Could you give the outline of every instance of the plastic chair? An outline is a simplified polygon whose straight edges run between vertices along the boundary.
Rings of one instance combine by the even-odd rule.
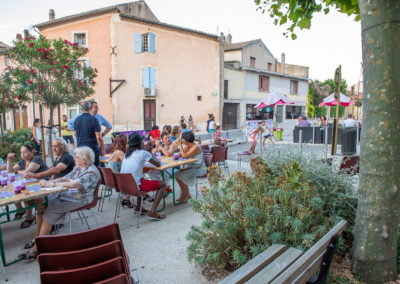
[[[77,213],[79,217],[84,219],[89,230],[91,229],[86,217],[84,214],[84,210],[89,210],[92,208],[96,207],[98,200],[98,193],[100,185],[104,184],[103,183],[103,181],[101,178],[97,185],[95,190],[92,202],[86,205],[76,209],[70,212],[69,221],[69,233],[71,233],[72,229],[72,227],[71,216],[73,212],[77,212]]]
[[[112,194],[112,188],[115,188],[115,183],[114,178],[112,175],[113,172],[111,168],[99,167],[97,167],[102,177],[104,187],[103,188],[100,195],[101,195],[102,198],[100,202],[99,203],[98,211],[102,212],[103,211],[104,201],[106,197],[110,197]],[[109,194],[108,195],[104,193],[107,189],[109,192]]]
[[[215,147],[212,155],[212,159],[211,164],[216,164],[218,165],[223,164],[225,169],[227,170],[229,176],[229,168],[226,161],[227,161],[227,157],[228,147]]]
[[[205,175],[197,177],[195,182],[196,194],[196,200],[198,197],[198,179],[205,178],[209,177],[208,176],[209,167],[212,165],[212,161],[213,155],[209,154],[204,154],[203,156],[204,162],[207,168],[207,173]]]
[[[49,253],[43,253],[39,255],[38,259],[41,272],[50,271],[54,271],[76,269],[93,265],[118,257],[125,257],[122,244],[120,240],[116,240],[101,245],[80,250],[75,250],[67,252]],[[124,263],[125,269],[125,273],[129,273],[129,268],[128,263]]]
[[[44,284],[68,284],[72,283],[77,284],[83,284],[97,282],[117,276],[121,274],[125,274],[123,261],[122,257],[116,257],[116,258],[100,263],[86,267],[76,269],[56,271],[48,271],[40,273],[41,283]]]
[[[211,151],[209,145],[200,145],[204,154],[211,154]]]
[[[123,194],[135,196],[140,199],[141,203],[140,210],[138,217],[137,228],[139,227],[139,223],[141,214],[141,210],[143,206],[143,198],[146,194],[147,192],[139,190],[137,185],[131,173],[113,173],[113,175],[116,187],[116,191],[119,192],[115,214],[114,221],[115,222],[117,216],[117,212],[119,216],[119,212],[121,204],[121,193]]]
[[[339,173],[345,173],[351,175],[355,175],[359,173],[359,156],[344,156],[342,160],[339,167]]]
[[[114,144],[104,144],[104,148],[105,154],[111,154],[113,149]]]
[[[248,151],[243,151],[238,153],[238,166],[240,170],[241,168],[241,161],[243,156],[251,156],[255,154],[256,141],[253,141],[251,144],[250,150]]]
[[[115,276],[111,278],[106,279],[98,282],[92,283],[95,284],[121,284],[130,283],[126,275],[122,274]]]

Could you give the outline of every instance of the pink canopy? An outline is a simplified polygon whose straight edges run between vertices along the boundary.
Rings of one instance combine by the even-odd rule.
[[[330,106],[335,106],[337,105],[337,101],[333,93],[326,98],[319,104],[320,107],[325,105]],[[350,98],[345,95],[341,93],[340,94],[340,103],[341,105],[346,107],[350,105],[351,104],[355,104]]]
[[[258,110],[264,107],[269,106],[281,105],[290,104],[294,104],[294,102],[290,100],[286,97],[276,92],[271,92],[268,96],[263,99],[260,103],[256,105],[256,109]]]

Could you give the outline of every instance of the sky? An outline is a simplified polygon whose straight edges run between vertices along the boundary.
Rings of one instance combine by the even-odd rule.
[[[286,63],[300,65],[309,67],[309,78],[323,80],[333,78],[336,69],[340,64],[342,68],[342,76],[347,82],[349,86],[362,80],[361,64],[362,60],[361,39],[361,29],[360,22],[355,22],[352,17],[331,10],[327,16],[321,13],[313,17],[311,30],[297,30],[297,39],[293,40],[282,35],[287,26],[273,26],[273,19],[257,10],[253,0],[144,0],[160,21],[166,23],[214,34],[227,33],[232,34],[232,42],[246,41],[261,38],[267,47],[279,61],[283,52],[286,56]],[[0,0],[0,40],[10,45],[17,34],[35,24],[47,21],[49,9],[54,9],[57,18],[112,5],[123,3],[129,0],[20,0]]]

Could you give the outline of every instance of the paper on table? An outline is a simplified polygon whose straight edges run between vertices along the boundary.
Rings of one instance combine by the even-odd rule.
[[[58,187],[43,187],[45,188],[41,188],[41,190],[52,190],[60,188]]]

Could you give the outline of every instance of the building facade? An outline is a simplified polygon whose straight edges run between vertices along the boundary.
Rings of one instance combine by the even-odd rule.
[[[63,38],[89,48],[88,56],[82,59],[87,65],[98,69],[94,97],[99,103],[100,111],[113,125],[113,130],[149,129],[154,125],[177,124],[181,115],[187,116],[192,115],[198,128],[204,130],[209,113],[213,113],[219,121],[221,104],[223,53],[219,37],[205,33],[160,22],[143,0],[126,4],[113,6],[56,19],[54,11],[50,10],[48,22],[35,25],[46,38]],[[78,106],[64,108],[64,112],[71,118],[79,113]]]
[[[306,108],[308,89],[308,67],[293,65],[285,63],[285,55],[282,54],[280,62],[276,59],[260,39],[245,42],[231,43],[231,34],[226,37],[223,37],[224,47],[224,99],[223,120],[225,129],[244,128],[247,120],[272,119],[274,115],[274,108],[265,108],[260,111],[256,110],[255,106],[265,97],[270,93],[274,91],[286,96],[291,100],[295,102],[295,104],[277,106],[276,111],[276,121],[281,122],[297,119],[299,115],[306,113]]]

